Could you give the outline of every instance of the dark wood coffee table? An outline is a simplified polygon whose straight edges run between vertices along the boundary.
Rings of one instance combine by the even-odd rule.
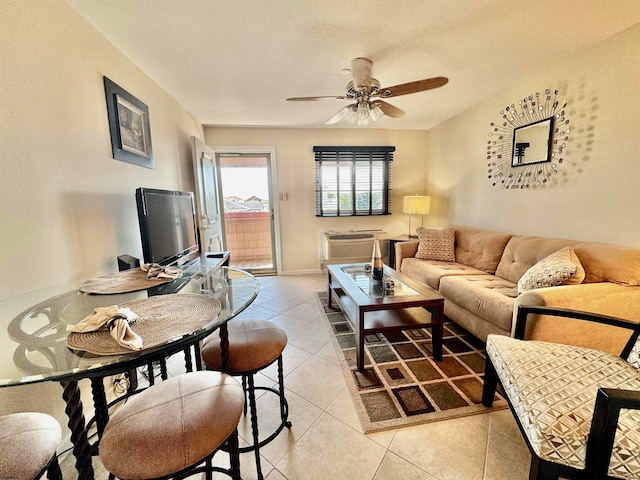
[[[332,307],[333,298],[337,299],[344,312],[353,325],[355,330],[357,367],[359,371],[364,371],[364,352],[365,336],[369,334],[412,329],[431,328],[432,336],[433,358],[437,361],[442,360],[442,346],[444,311],[444,298],[430,287],[417,283],[404,275],[385,265],[382,284],[374,282],[370,277],[370,273],[365,270],[365,264],[328,265],[328,306]],[[393,293],[385,293],[384,283],[391,279],[395,285]]]

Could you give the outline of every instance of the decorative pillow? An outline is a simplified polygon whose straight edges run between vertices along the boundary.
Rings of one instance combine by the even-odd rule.
[[[417,229],[419,240],[419,246],[415,258],[454,262],[455,260],[455,229],[451,228],[447,228],[442,230],[426,229],[421,227]]]
[[[585,272],[577,256],[571,247],[565,247],[549,255],[528,269],[518,281],[518,293],[539,288],[562,285],[581,284],[585,277]]]

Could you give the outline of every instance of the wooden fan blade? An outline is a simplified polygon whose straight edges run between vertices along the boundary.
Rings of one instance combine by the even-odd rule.
[[[372,70],[372,61],[366,58],[357,58],[352,61],[352,68],[353,84],[355,88],[364,87],[370,87],[372,80],[371,76]]]
[[[325,123],[327,125],[331,125],[336,123],[343,119],[348,113],[350,105],[347,105],[339,111]]]
[[[444,77],[433,77],[435,78],[426,79],[407,83],[384,88],[380,88],[374,96],[385,98],[393,97],[420,92],[423,91],[440,87],[448,83],[448,78]]]
[[[319,96],[315,97],[300,97],[288,98],[285,100],[290,101],[311,101],[332,100],[339,100],[337,101],[351,100],[351,99],[345,96]]]
[[[399,118],[405,115],[404,111],[384,101],[380,100],[376,100],[374,104],[378,104],[383,113],[387,116],[393,118]]]

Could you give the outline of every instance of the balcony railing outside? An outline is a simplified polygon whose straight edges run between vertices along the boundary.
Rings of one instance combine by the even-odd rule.
[[[272,247],[270,225],[270,212],[226,212],[225,221],[227,248],[231,253],[231,265],[243,268],[256,268],[272,266]]]

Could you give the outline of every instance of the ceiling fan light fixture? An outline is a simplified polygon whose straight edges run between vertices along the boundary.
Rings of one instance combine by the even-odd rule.
[[[346,121],[351,124],[356,124],[359,126],[367,126],[370,122],[374,122],[385,115],[378,104],[364,101],[356,104],[353,104],[344,109],[344,113],[336,122],[344,119]]]
[[[362,122],[368,123],[368,122],[370,115],[370,110],[369,106],[367,102],[358,102],[356,110],[356,114],[358,121],[359,125]]]
[[[351,104],[353,105],[348,105],[344,110],[344,115],[337,121],[343,120],[351,124],[356,124],[354,123],[358,122],[358,117],[357,104]]]
[[[384,113],[380,107],[381,106],[377,103],[374,103],[370,104],[370,115],[373,121],[375,121],[380,118],[384,116]]]

